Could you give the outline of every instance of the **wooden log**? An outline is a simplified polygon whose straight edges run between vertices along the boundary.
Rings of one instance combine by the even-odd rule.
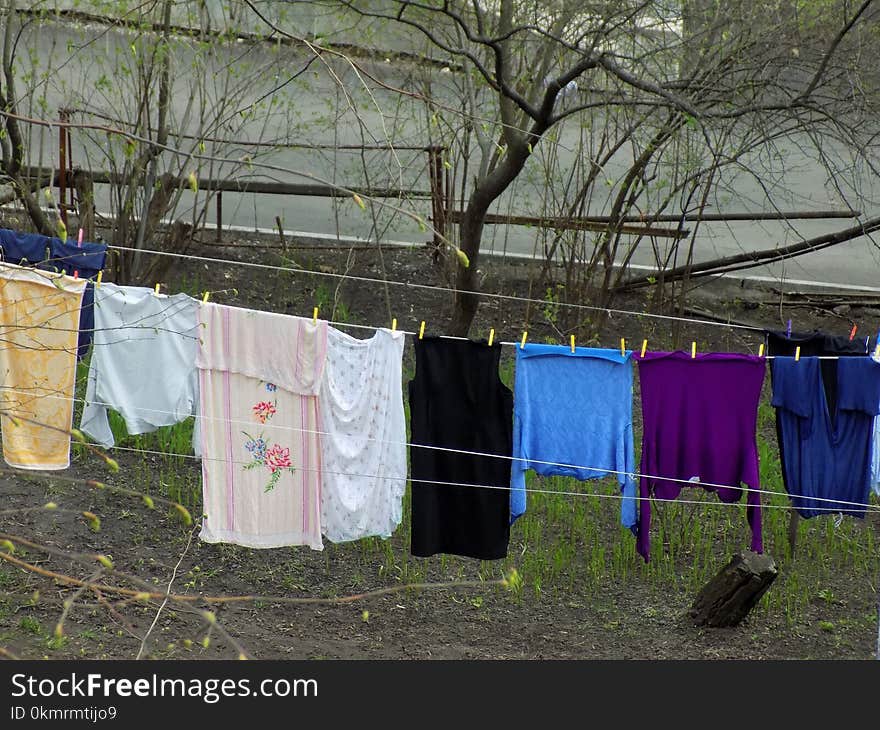
[[[745,551],[734,556],[730,562],[720,570],[716,576],[705,585],[697,596],[690,610],[690,615],[698,625],[707,625],[713,627],[725,627],[737,625],[744,619],[777,577],[777,570],[773,559],[767,555]]]

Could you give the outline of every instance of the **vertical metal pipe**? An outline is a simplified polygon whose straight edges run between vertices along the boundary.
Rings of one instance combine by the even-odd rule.
[[[433,241],[435,247],[440,247],[442,240],[440,236],[443,227],[442,216],[442,205],[443,191],[441,179],[442,169],[438,153],[438,148],[433,146],[428,148],[429,162],[429,172],[432,208],[432,222],[434,230]]]
[[[59,176],[58,180],[59,192],[59,211],[62,222],[67,226],[67,208],[66,210],[67,186],[66,174],[67,168],[67,128],[62,125],[59,129]],[[59,117],[62,122],[68,121],[67,109],[59,109]]]

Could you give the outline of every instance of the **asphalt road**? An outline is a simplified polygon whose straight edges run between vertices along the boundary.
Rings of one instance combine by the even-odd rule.
[[[179,48],[175,59],[172,122],[177,128],[199,134],[199,121],[193,101],[204,95],[207,108],[225,120],[223,124],[208,125],[207,134],[241,139],[323,144],[372,144],[390,139],[399,145],[428,143],[432,129],[423,111],[389,92],[355,93],[351,100],[332,79],[327,66],[316,64],[274,93],[277,102],[248,119],[236,113],[254,99],[268,94],[303,66],[301,59],[281,49],[240,58],[241,49],[232,43],[216,60],[216,73],[187,77],[188,53]],[[726,174],[708,208],[713,212],[756,212],[858,208],[865,219],[880,212],[880,191],[872,177],[852,169],[845,151],[829,146],[826,151],[840,169],[832,175],[794,139],[772,157],[744,159],[740,170]],[[48,71],[48,80],[37,89],[46,94],[45,106],[22,104],[24,113],[53,118],[61,106],[96,111],[112,117],[130,117],[136,93],[133,77],[120,73],[116,60],[130,51],[131,37],[104,27],[45,26],[25,32],[24,43],[35,46],[38,71]],[[287,149],[273,150],[207,143],[207,153],[235,160],[251,154],[255,163],[251,169],[232,163],[205,163],[199,174],[297,182],[321,180],[349,186],[367,184],[428,189],[427,155],[416,151],[376,152]],[[416,222],[385,207],[368,205],[364,211],[349,199],[223,193],[222,224],[246,229],[274,228],[277,215],[289,231],[365,239],[422,242],[431,237]],[[788,244],[855,224],[854,220],[701,223],[695,238],[694,259],[698,261],[740,252]],[[764,266],[751,272],[766,277],[828,282],[856,286],[879,286],[880,250],[868,237],[861,237],[846,244],[783,263]],[[558,190],[575,159],[579,129],[570,122],[555,141],[549,139],[511,191],[494,204],[493,213],[537,215],[548,189]],[[483,250],[529,256],[542,246],[544,233],[532,227],[488,226]],[[106,155],[113,147],[100,135],[90,142],[83,132],[73,132],[73,163],[105,170],[109,165]],[[609,182],[591,204],[591,213],[607,212],[610,191],[626,170],[632,153],[625,149],[606,166],[604,176]],[[31,138],[31,164],[58,163],[57,129]],[[383,77],[399,86],[416,85],[418,78],[389,64]],[[548,177],[538,164],[553,144],[558,145],[558,166]],[[427,218],[430,214],[429,201],[387,202]],[[116,207],[106,187],[96,187],[98,210],[111,211]],[[651,267],[654,257],[647,240],[632,259],[637,265]],[[236,87],[223,88],[219,71],[226,63],[237,70]],[[358,80],[351,68],[333,67],[348,89],[359,89]],[[190,216],[195,196],[185,191],[174,214]],[[195,151],[193,140],[171,139],[170,144]],[[454,100],[450,95],[448,119],[455,122]],[[215,224],[216,207],[210,206],[207,222]],[[182,171],[194,169],[193,160],[179,165]],[[453,171],[458,177],[468,174],[462,167]],[[662,251],[669,239],[657,239]],[[440,85],[433,92],[443,98]],[[99,119],[77,115],[75,119]]]

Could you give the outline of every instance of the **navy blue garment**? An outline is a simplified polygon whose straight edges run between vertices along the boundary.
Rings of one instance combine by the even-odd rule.
[[[3,261],[19,265],[31,265],[40,269],[64,273],[71,276],[77,271],[80,278],[91,280],[105,267],[107,245],[100,243],[84,242],[80,248],[75,240],[62,241],[61,239],[34,233],[20,233],[12,230],[0,228],[0,253]],[[89,282],[84,291],[81,308],[78,343],[78,360],[84,358],[91,342],[94,328],[94,285]]]
[[[842,357],[836,361],[836,408],[830,410],[823,381],[823,371],[817,357],[795,358],[776,356],[772,362],[773,404],[779,418],[787,490],[798,513],[805,519],[835,511],[863,518],[866,510],[843,502],[866,504],[869,496],[873,420],[880,410],[880,364],[869,357]]]
[[[799,346],[801,357],[814,356],[864,356],[868,354],[866,343],[860,340],[850,340],[845,336],[833,335],[818,331],[789,333],[777,330],[765,330],[767,345],[767,354],[771,356],[794,356]],[[829,412],[833,412],[836,408],[837,388],[837,360],[825,359],[820,361],[821,376],[823,381]],[[784,443],[782,435],[779,411],[776,415],[776,427],[783,482],[788,488],[788,478],[785,470]]]

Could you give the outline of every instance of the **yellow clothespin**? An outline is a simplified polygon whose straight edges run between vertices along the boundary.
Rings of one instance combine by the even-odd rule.
[[[420,325],[419,334],[419,340],[423,339],[426,324],[424,320],[422,320]]]
[[[641,353],[641,357],[644,358],[645,356],[648,342],[647,339],[644,339],[642,344]]]
[[[527,331],[524,331],[522,336],[521,343],[521,349],[524,349],[524,346],[526,342],[527,336]]]
[[[102,281],[103,271],[99,271],[97,275],[96,284],[96,286],[98,289],[101,285]]]
[[[796,347],[795,356],[795,361],[799,361],[801,348],[802,347],[798,346]]]
[[[161,284],[160,283],[156,283],[154,293],[157,297],[158,296],[160,292],[160,288]]]
[[[488,346],[492,346],[494,339],[495,332],[494,328],[491,328],[490,331],[488,341]]]
[[[692,359],[695,359],[696,355],[696,343],[695,340],[692,344],[691,353]]]
[[[765,344],[762,342],[759,347],[759,354],[758,352],[759,357],[763,357],[764,355]]]
[[[621,356],[624,357],[625,355],[625,338],[621,338],[620,341],[620,346]]]
[[[209,298],[209,291],[205,291],[203,297],[202,301],[203,303],[207,303]]]
[[[317,326],[317,321],[319,309],[318,307],[314,307],[313,312],[313,324]]]
[[[392,320],[392,332],[395,332],[397,327],[397,320],[398,319],[394,318]]]
[[[874,359],[880,359],[880,342],[878,342],[874,352]]]
[[[570,342],[571,352],[575,354],[575,336],[573,333],[570,337]]]

